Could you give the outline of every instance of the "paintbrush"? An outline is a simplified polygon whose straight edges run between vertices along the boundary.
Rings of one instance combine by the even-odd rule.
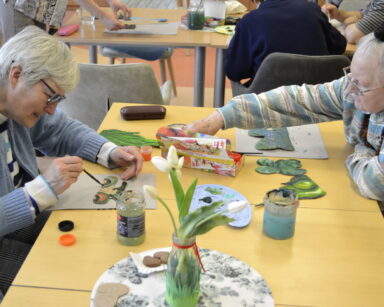
[[[100,181],[87,171],[84,169],[83,170],[89,177],[102,186],[104,185],[100,182]]]
[[[260,154],[264,154],[264,152],[244,152],[232,151],[233,153],[237,153],[247,155],[252,155],[256,154],[254,155]]]

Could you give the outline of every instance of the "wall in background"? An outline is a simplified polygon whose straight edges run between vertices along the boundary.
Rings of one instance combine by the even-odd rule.
[[[371,1],[367,0],[344,0],[340,6],[341,9],[344,10],[360,11],[362,9],[366,8],[367,4]]]

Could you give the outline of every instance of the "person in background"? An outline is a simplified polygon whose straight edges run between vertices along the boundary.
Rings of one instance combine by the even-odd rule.
[[[50,34],[54,34],[60,26],[65,14],[67,7],[68,0],[0,0],[0,18],[2,21],[3,42],[5,42],[11,37],[28,25],[35,25],[45,30],[47,27]],[[75,0],[81,7],[87,10],[104,24],[107,29],[112,30],[122,29],[125,25],[115,17],[117,13],[122,14],[126,20],[131,16],[131,12],[126,5],[116,0],[107,0],[108,4],[113,9],[114,14],[101,9],[93,0]]]
[[[239,81],[251,78],[244,85],[248,87],[251,83],[265,57],[274,52],[278,52],[293,53],[307,55],[318,55],[341,54],[345,51],[346,45],[346,39],[329,22],[327,17],[322,13],[320,7],[315,3],[309,2],[306,0],[255,0],[258,8],[245,15],[236,25],[235,34],[231,40],[226,54],[225,63],[225,71],[228,78],[233,81]]]
[[[327,0],[329,1],[323,0],[319,0],[315,1],[312,2],[316,2],[321,8],[324,4],[329,3],[334,5],[338,8],[340,6],[343,1],[344,0]]]
[[[338,9],[338,6],[332,3],[327,3],[322,6],[322,11],[327,14],[330,18],[335,19],[344,24],[345,28],[345,37],[349,43],[356,43],[362,37],[374,31],[380,27],[384,21],[384,0],[372,0],[362,12],[356,11],[346,11]]]
[[[5,43],[0,50],[0,224],[0,300],[7,290],[42,228],[49,214],[47,209],[58,201],[58,197],[75,182],[83,169],[82,162],[83,158],[107,167],[124,166],[124,171],[120,178],[124,180],[139,174],[142,168],[143,160],[138,149],[133,146],[119,147],[103,138],[92,129],[77,121],[71,119],[57,109],[59,102],[66,98],[64,94],[73,90],[77,85],[79,78],[78,68],[70,49],[63,43],[35,26],[28,26]],[[35,148],[49,156],[57,157],[43,173],[39,174],[35,153]]]
[[[284,86],[259,94],[246,94],[235,97],[225,106],[217,110],[208,117],[189,124],[184,128],[191,134],[198,132],[213,135],[220,129],[238,127],[243,129],[284,127],[337,120],[343,120],[347,142],[354,146],[354,152],[347,157],[346,166],[351,177],[360,193],[365,197],[382,201],[384,200],[384,148],[383,144],[384,132],[384,29],[383,26],[375,32],[364,38],[354,54],[351,66],[344,69],[345,76],[339,79],[325,84],[311,85],[305,84],[301,86]]]

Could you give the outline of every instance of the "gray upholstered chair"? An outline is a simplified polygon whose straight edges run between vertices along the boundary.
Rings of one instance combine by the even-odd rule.
[[[233,96],[236,96],[247,93],[259,93],[267,91],[283,85],[302,85],[303,83],[310,84],[317,84],[331,81],[339,78],[344,75],[342,68],[350,65],[350,61],[348,57],[340,55],[311,56],[276,52],[270,54],[264,59],[251,84],[248,88],[243,86],[240,82],[231,81]]]
[[[84,123],[96,130],[99,126],[109,108],[108,102],[125,102],[151,104],[170,104],[172,86],[171,81],[166,81],[160,89],[153,71],[150,65],[142,63],[136,64],[101,65],[99,64],[79,64],[80,74],[80,82],[76,90],[66,95],[67,98],[59,105],[60,109],[71,117]]]
[[[177,92],[172,62],[171,57],[172,57],[173,49],[171,48],[164,48],[164,52],[161,55],[157,60],[159,60],[160,68],[160,74],[161,80],[163,83],[167,79],[166,66],[168,69],[169,77],[172,82],[174,95],[177,96]],[[120,62],[125,63],[125,58],[135,58],[135,56],[129,54],[130,46],[118,46],[125,49],[125,47],[127,52],[123,52],[118,50],[111,46],[105,46],[101,45],[103,46],[99,46],[99,50],[100,54],[110,59],[109,63],[114,64],[116,58],[120,58],[123,60]],[[151,49],[151,47],[139,47],[144,49],[148,48]],[[138,47],[134,47],[136,52]]]
[[[146,55],[142,57],[139,54],[153,51],[157,54],[158,52],[153,49],[163,49],[162,53],[153,59],[153,55],[150,55],[151,60],[155,60],[159,60],[161,81],[164,83],[167,78],[166,66],[168,69],[169,77],[172,82],[174,96],[177,96],[177,92],[171,56],[172,58],[173,48],[169,48],[144,46],[128,46],[120,45],[117,49],[112,46],[104,45],[100,45],[99,50],[100,54],[110,59],[110,64],[114,64],[116,58],[121,58],[124,64],[126,58],[136,58],[147,59]],[[130,8],[147,8],[170,9],[176,9],[179,3],[175,0],[120,0]]]

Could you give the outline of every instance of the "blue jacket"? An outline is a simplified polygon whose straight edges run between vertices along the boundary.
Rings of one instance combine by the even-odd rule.
[[[237,25],[235,34],[231,41],[226,55],[225,64],[225,69],[227,77],[234,81],[239,81],[243,79],[249,78],[253,79],[262,62],[266,56],[273,52],[280,52],[301,54],[308,55],[318,55],[341,54],[345,51],[346,41],[344,37],[329,23],[326,15],[322,13],[318,5],[306,0],[267,0],[260,4],[258,9],[252,11],[244,16]]]
[[[53,115],[44,115],[33,128],[29,129],[21,125],[10,119],[8,125],[9,133],[9,137],[14,154],[19,164],[27,173],[29,178],[34,179],[38,174],[38,169],[35,154],[35,147],[50,156],[63,156],[66,154],[75,155],[91,161],[96,162],[99,151],[101,147],[107,140],[99,135],[93,130],[89,128],[77,121],[70,119],[61,112],[57,112]],[[13,182],[10,176],[6,160],[6,150],[4,141],[0,137],[0,246],[1,244],[1,236],[30,225],[34,223],[34,219],[30,209],[29,202],[22,187],[15,189]]]

